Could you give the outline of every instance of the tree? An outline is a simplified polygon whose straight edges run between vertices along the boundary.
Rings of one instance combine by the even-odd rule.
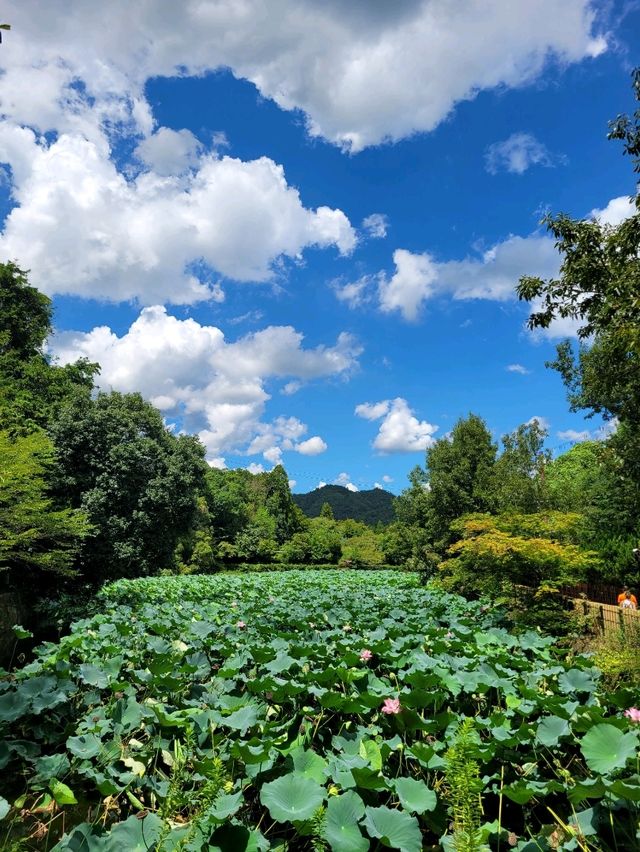
[[[48,492],[47,476],[53,461],[53,446],[43,431],[36,431],[27,436],[13,437],[3,429],[0,433],[0,572],[7,572],[11,587],[20,591],[29,590],[30,595],[42,593],[55,577],[72,575],[74,559],[83,540],[91,529],[83,512],[67,508],[56,508]]]
[[[521,425],[512,433],[504,435],[502,439],[503,450],[496,462],[492,472],[492,487],[494,506],[498,511],[536,512],[543,508],[545,500],[545,466],[551,459],[551,454],[544,450],[544,441],[547,435],[546,430],[542,428],[536,419],[529,423]]]
[[[426,473],[428,488],[426,525],[432,540],[438,547],[451,542],[449,527],[453,520],[471,512],[481,512],[491,509],[491,479],[496,457],[496,448],[484,421],[476,415],[470,414],[466,419],[462,418],[454,425],[449,438],[440,439],[426,452]]]
[[[87,579],[98,582],[108,578],[127,577],[150,574],[171,566],[177,541],[192,529],[198,508],[198,496],[204,486],[205,464],[203,447],[194,436],[173,436],[165,427],[160,413],[138,394],[99,394],[95,400],[75,398],[65,407],[50,429],[57,451],[55,478],[56,494],[70,501],[72,506],[85,512],[95,529],[95,533],[84,541],[78,564]]]
[[[52,308],[50,299],[28,284],[26,273],[13,263],[0,264],[0,410],[4,427],[15,433],[25,434],[39,427],[46,428],[66,400],[77,394],[88,397],[93,387],[94,377],[99,367],[85,359],[63,367],[51,364],[44,353],[45,342],[51,331]]]
[[[41,352],[46,339],[51,329],[52,308],[50,299],[28,284],[26,273],[14,263],[10,262],[5,264],[0,264],[0,356],[10,353],[19,358],[29,358]]]

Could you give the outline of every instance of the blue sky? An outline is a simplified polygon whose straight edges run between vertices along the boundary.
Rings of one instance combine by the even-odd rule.
[[[544,366],[559,340],[577,330],[566,322],[534,337],[524,328],[528,310],[513,297],[520,274],[555,275],[559,259],[539,220],[547,209],[617,223],[628,214],[634,177],[617,144],[606,140],[607,120],[632,107],[629,73],[638,59],[639,5],[566,0],[471,0],[461,9],[431,0],[336,3],[203,0],[180,5],[112,2],[106,10],[92,3],[9,2],[2,16],[13,25],[0,47],[0,155],[4,178],[0,185],[0,255],[31,270],[31,281],[54,298],[56,332],[49,349],[62,363],[84,355],[102,363],[101,387],[141,392],[162,410],[169,424],[200,434],[212,465],[266,470],[281,460],[299,492],[323,482],[403,490],[409,469],[424,460],[424,450],[471,410],[483,416],[496,437],[537,416],[543,421],[556,452],[597,433],[600,424],[569,412],[560,378]]]

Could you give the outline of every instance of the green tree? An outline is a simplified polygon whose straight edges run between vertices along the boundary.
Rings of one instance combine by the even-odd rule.
[[[151,574],[171,566],[176,543],[193,528],[205,474],[204,449],[195,437],[173,435],[165,428],[161,414],[138,394],[99,394],[95,400],[76,398],[66,405],[50,429],[57,451],[55,478],[56,493],[86,513],[96,532],[83,543],[79,561],[84,575],[91,581]]]
[[[44,353],[44,346],[51,329],[52,308],[50,299],[28,284],[26,273],[13,263],[0,264],[0,410],[4,427],[15,433],[25,434],[38,427],[46,427],[67,399],[75,395],[90,396],[98,366],[84,359],[63,367],[51,364]]]
[[[25,436],[12,436],[3,429],[0,433],[0,572],[7,572],[10,586],[19,591],[28,591],[31,596],[43,593],[55,577],[72,575],[74,559],[83,540],[91,529],[83,512],[67,508],[56,508],[48,492],[48,475],[54,456],[52,444],[41,430]]]
[[[431,539],[439,547],[451,541],[449,527],[454,520],[470,512],[482,512],[491,508],[491,481],[496,458],[496,448],[484,421],[476,415],[470,414],[466,419],[462,418],[454,425],[449,438],[440,439],[426,452],[426,475],[428,487],[426,527]]]
[[[544,441],[547,435],[546,430],[542,428],[536,419],[529,423],[521,425],[512,433],[504,435],[502,439],[503,449],[493,468],[491,488],[494,508],[500,511],[536,512],[543,508],[545,501],[545,466],[551,461],[551,453],[544,449]]]
[[[327,502],[323,502],[320,512],[320,517],[332,520],[334,519],[334,514],[331,505]]]
[[[25,359],[42,352],[45,341],[51,329],[52,306],[49,298],[28,284],[26,273],[13,262],[0,264],[0,355],[12,354],[16,357]]]

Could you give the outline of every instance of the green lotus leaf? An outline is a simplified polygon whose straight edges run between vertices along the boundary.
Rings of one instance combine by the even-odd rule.
[[[322,836],[330,845],[332,852],[366,852],[369,848],[369,842],[362,834],[358,824],[366,812],[361,797],[352,791],[348,791],[337,797],[330,797],[326,811]]]
[[[366,807],[364,824],[370,836],[375,839],[379,839],[384,846],[400,850],[400,852],[421,852],[422,846],[422,837],[417,819],[404,812],[384,807]]]
[[[326,779],[327,773],[327,761],[312,750],[306,750],[300,746],[290,752],[290,757],[292,758],[294,771],[309,778],[322,785]]]
[[[297,821],[309,819],[325,799],[325,791],[316,781],[294,772],[283,776],[271,782],[264,784],[260,792],[260,801],[269,811],[272,818],[278,822]]]
[[[94,734],[87,734],[68,738],[67,743],[68,750],[74,755],[82,759],[88,759],[97,755],[100,751],[102,747],[101,740]]]
[[[425,782],[417,779],[403,777],[395,780],[394,787],[396,793],[404,809],[410,812],[414,812],[418,814],[433,810],[437,804],[437,796],[435,792],[429,788]]]
[[[12,722],[24,715],[27,710],[29,703],[28,697],[20,692],[13,690],[0,695],[0,721]]]
[[[581,742],[581,750],[590,769],[602,775],[623,768],[629,759],[637,756],[638,748],[638,739],[636,734],[631,731],[624,733],[611,724],[602,723],[595,725],[586,733]]]
[[[538,726],[536,734],[536,740],[545,746],[550,747],[555,746],[561,737],[565,736],[570,733],[570,728],[567,720],[561,718],[556,716],[550,716],[541,720]]]

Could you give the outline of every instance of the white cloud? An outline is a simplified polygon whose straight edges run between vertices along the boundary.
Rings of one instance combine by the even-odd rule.
[[[432,436],[437,431],[438,427],[425,421],[419,421],[414,415],[412,410],[405,399],[399,397],[393,400],[387,400],[376,403],[366,403],[356,406],[355,414],[369,420],[383,418],[377,435],[373,442],[373,447],[381,453],[410,452],[423,450],[432,445],[435,441]]]
[[[284,395],[293,395],[302,387],[302,383],[298,381],[290,381],[285,384],[281,389],[280,393]]]
[[[279,258],[299,258],[306,246],[335,247],[348,254],[355,244],[355,234],[343,212],[323,206],[314,211],[303,207],[298,191],[287,184],[283,169],[266,157],[248,162],[212,154],[201,154],[192,170],[178,176],[164,176],[151,170],[128,180],[114,165],[106,139],[91,141],[78,135],[63,134],[49,145],[30,131],[20,131],[6,124],[0,126],[0,161],[10,162],[13,170],[13,196],[18,205],[9,213],[0,240],[0,253],[31,269],[30,282],[48,294],[71,294],[117,301],[137,298],[143,305],[161,302],[188,303],[207,298],[224,299],[220,286],[211,283],[214,272],[239,281],[265,281],[272,278]],[[139,146],[148,145],[157,137],[149,138]]]
[[[216,457],[212,458],[208,458],[207,460],[210,467],[223,470],[227,468],[225,458],[221,457]]]
[[[288,482],[289,487],[291,490],[296,486],[297,482],[297,481],[293,479],[289,479]]]
[[[255,475],[257,474],[264,473],[265,469],[263,465],[259,463],[255,463],[251,462],[246,468],[246,470]]]
[[[294,446],[294,449],[300,454],[308,456],[312,456],[320,454],[326,451],[327,445],[323,439],[318,436],[314,436]]]
[[[578,431],[571,429],[557,432],[558,439],[576,442],[583,442],[591,439],[591,434],[589,430]]]
[[[378,489],[383,490],[383,485],[378,482],[375,482],[374,485],[374,489]]]
[[[379,275],[379,294],[380,309],[385,312],[397,310],[409,321],[417,318],[424,302],[438,296],[450,296],[457,300],[482,299],[503,301],[515,298],[515,287],[522,275],[537,275],[546,279],[558,273],[560,257],[551,238],[537,234],[526,237],[511,236],[493,246],[478,257],[470,257],[460,261],[437,262],[429,253],[416,254],[400,248],[394,252],[395,273],[389,278],[384,272]]]
[[[522,174],[529,168],[536,165],[551,167],[565,161],[564,157],[552,154],[542,143],[531,134],[520,132],[513,134],[503,141],[494,143],[487,148],[485,155],[486,169],[492,174],[505,170],[512,173]]]
[[[327,483],[323,481],[320,481],[316,487],[317,489],[323,488],[327,486]]]
[[[460,101],[473,99],[479,91],[526,85],[536,79],[553,59],[564,65],[601,54],[607,44],[594,28],[595,10],[590,0],[532,0],[526,3],[509,0],[469,0],[465,5],[407,0],[397,3],[275,0],[267,5],[256,0],[189,1],[182,4],[132,3],[118,0],[105,4],[68,0],[61,15],[58,6],[41,0],[27,3],[9,0],[2,15],[14,25],[0,58],[6,68],[1,108],[11,119],[45,130],[80,124],[88,104],[107,114],[112,122],[128,120],[149,131],[152,121],[143,90],[149,77],[199,75],[224,66],[255,84],[263,96],[274,99],[281,108],[304,110],[310,135],[324,137],[352,151],[436,127]]]
[[[393,255],[393,260],[396,266],[396,271],[389,279],[385,274],[380,275],[378,291],[380,309],[384,312],[399,310],[407,321],[416,320],[422,303],[435,293],[434,285],[438,277],[436,264],[428,254],[415,254],[403,249],[397,249]]]
[[[353,483],[351,481],[349,474],[344,471],[337,476],[333,483],[344,487],[348,490],[355,493],[359,491],[358,487]]]
[[[160,408],[165,416],[182,419],[185,430],[198,433],[208,449],[209,458],[218,459],[227,451],[258,453],[273,464],[279,462],[282,451],[318,452],[322,440],[318,435],[301,442],[308,427],[296,418],[281,416],[266,423],[262,418],[270,396],[264,386],[269,379],[283,377],[303,379],[348,375],[355,366],[361,349],[349,335],[340,334],[335,345],[304,349],[302,334],[287,326],[271,326],[228,343],[219,327],[201,325],[193,319],[180,320],[168,315],[162,306],[145,308],[126,333],[119,337],[107,327],[97,327],[89,332],[65,332],[54,335],[49,342],[51,352],[64,364],[85,356],[101,364],[102,370],[98,380],[101,387],[126,392],[139,391]]]
[[[163,176],[169,176],[179,174],[188,169],[197,167],[203,147],[197,138],[187,129],[176,131],[166,127],[160,127],[156,132],[139,143],[134,152],[136,157],[158,175]]]
[[[549,431],[550,427],[550,422],[548,418],[540,416],[533,416],[527,421],[526,421],[525,425],[532,425],[537,424],[541,430]]]
[[[378,403],[363,403],[356,406],[355,413],[358,416],[368,420],[373,420],[378,419],[384,415],[389,411],[390,404],[390,400],[385,400]]]
[[[635,205],[628,196],[612,198],[603,209],[597,209],[592,210],[590,215],[602,224],[606,224],[616,227],[626,219],[633,215],[637,212]]]
[[[392,477],[388,475],[384,474],[382,478],[383,482],[387,484],[390,483],[391,483],[394,481]]]
[[[510,372],[517,373],[523,375],[528,375],[531,371],[526,368],[522,365],[518,364],[509,364],[505,369]]]
[[[372,300],[378,276],[366,275],[355,281],[343,285],[337,282],[332,285],[336,296],[339,301],[346,302],[348,306],[352,309],[368,303]]]
[[[379,239],[386,237],[388,228],[388,218],[385,214],[373,213],[363,219],[362,223],[362,227],[367,233],[370,238]]]

